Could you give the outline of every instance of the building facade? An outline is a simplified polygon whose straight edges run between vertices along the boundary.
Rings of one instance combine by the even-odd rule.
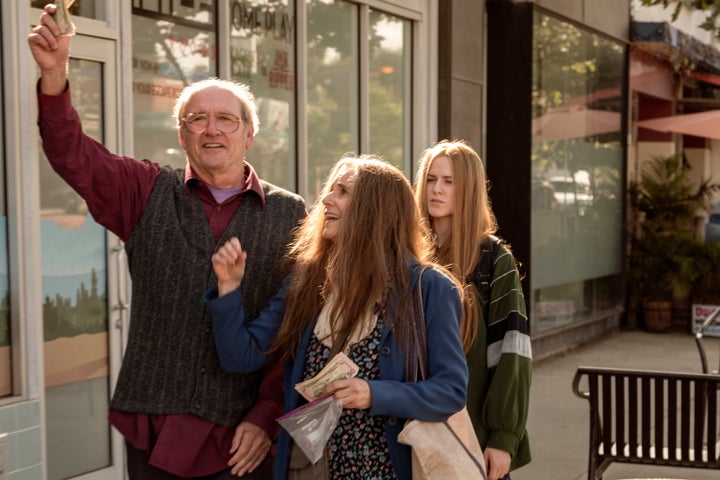
[[[623,310],[623,199],[627,145],[629,0],[482,1],[466,0],[136,0],[129,2],[93,0],[77,2],[70,8],[78,31],[72,41],[69,75],[73,98],[87,133],[120,154],[178,166],[185,165],[171,111],[176,93],[195,80],[216,76],[245,82],[256,95],[262,125],[248,159],[262,178],[303,195],[310,206],[314,202],[331,164],[345,152],[378,153],[412,177],[421,151],[439,138],[465,138],[483,154],[492,186],[490,193],[502,230],[522,264],[536,356],[540,358],[571,347],[619,326]],[[0,450],[0,469],[12,479],[123,478],[122,439],[107,424],[108,403],[121,360],[128,327],[130,285],[121,241],[95,223],[80,198],[56,176],[43,156],[37,129],[36,68],[24,39],[39,17],[44,0],[3,1],[0,8],[2,27],[2,111],[0,133],[0,432],[9,434]]]

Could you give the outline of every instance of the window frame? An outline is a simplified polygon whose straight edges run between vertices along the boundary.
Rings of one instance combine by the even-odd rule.
[[[411,33],[408,48],[411,58],[408,74],[412,76],[409,95],[410,137],[408,141],[410,161],[406,173],[412,183],[416,170],[416,160],[420,154],[437,135],[437,81],[428,78],[427,71],[437,71],[438,35],[437,15],[439,6],[433,1],[429,5],[418,0],[395,0],[391,2],[380,0],[335,0],[350,3],[359,9],[360,80],[359,85],[359,153],[369,153],[369,126],[370,98],[368,90],[369,82],[369,55],[367,39],[369,35],[369,11],[373,10],[397,16],[410,22]],[[308,176],[309,165],[308,152],[308,127],[306,117],[308,75],[307,66],[307,5],[305,1],[287,0],[294,4],[295,34],[294,38],[296,86],[295,94],[296,114],[294,128],[296,133],[295,172],[295,191],[307,200],[309,195]],[[230,28],[228,20],[218,20],[218,74],[224,78],[230,78]],[[229,19],[232,0],[217,3],[218,19]]]

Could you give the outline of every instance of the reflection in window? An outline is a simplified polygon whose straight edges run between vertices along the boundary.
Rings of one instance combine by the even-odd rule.
[[[272,183],[291,190],[296,190],[295,179],[295,134],[294,116],[295,99],[294,14],[291,1],[285,0],[232,0],[230,4],[230,66],[232,79],[248,85],[256,100],[260,122],[260,128],[248,153],[248,161],[255,169],[260,177]]]
[[[85,0],[81,1],[77,0],[68,8],[70,15],[101,20],[106,20],[105,8],[106,0]],[[45,5],[54,2],[49,0],[31,0],[31,7],[43,9]]]
[[[195,0],[170,1],[164,0],[133,0],[133,13],[151,17],[168,16],[183,20],[187,20],[212,25],[215,19],[214,13],[215,9],[215,0],[202,0],[198,6]]]
[[[370,152],[380,154],[388,161],[405,170],[406,175],[410,176],[410,91],[411,29],[410,22],[381,12],[370,11],[370,83],[369,87],[370,101]]]
[[[184,25],[185,17],[194,19],[207,17],[207,12],[197,11],[195,16],[187,12],[185,16],[178,16],[176,22],[133,14],[133,37],[132,58],[133,72],[134,152],[136,158],[147,158],[154,162],[180,167],[185,166],[185,155],[178,142],[176,122],[171,114],[176,98],[184,87],[198,80],[216,76],[216,34],[211,26],[207,29]]]
[[[307,162],[307,183],[306,202],[313,204],[332,166],[344,153],[376,153],[410,173],[411,23],[388,14],[362,9],[356,3],[337,0],[307,0],[306,5],[306,45],[305,66],[307,84],[306,101],[300,110],[307,129],[307,152],[296,152],[294,53],[295,45],[293,2],[286,0],[230,0],[230,68],[233,79],[248,84],[256,97],[260,108],[261,129],[248,156],[261,177],[286,188],[295,189],[296,159]],[[369,11],[367,21],[369,33],[366,39],[360,39],[360,11]],[[360,40],[368,42],[368,58],[364,63],[360,58]],[[360,105],[368,101],[367,119],[362,117]],[[361,151],[361,134],[367,141],[369,152]],[[366,90],[361,89],[362,78],[369,78]],[[368,65],[369,72],[360,72],[360,65]],[[370,131],[361,130],[366,120]],[[367,91],[367,98],[360,96],[363,91]]]
[[[345,153],[359,151],[358,105],[359,101],[358,37],[358,8],[347,2],[327,2],[315,1],[308,4],[307,47],[307,68],[308,84],[306,113],[308,126],[308,198],[313,200],[320,191],[332,165]]]
[[[0,397],[13,394],[12,383],[12,361],[9,294],[9,269],[8,262],[7,215],[5,167],[4,128],[4,115],[0,119]],[[2,62],[0,62],[0,78],[4,77],[3,72]],[[0,112],[4,113],[1,101],[0,103]]]
[[[618,276],[621,272],[622,196],[622,169],[623,149],[621,125],[624,47],[620,44],[549,16],[537,13],[535,18],[534,35],[532,150],[532,264],[530,284],[533,289],[533,327],[535,331],[550,329],[619,304],[620,298]]]

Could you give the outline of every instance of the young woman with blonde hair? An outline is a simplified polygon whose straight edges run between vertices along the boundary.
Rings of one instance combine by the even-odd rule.
[[[442,141],[423,152],[416,181],[415,194],[423,222],[431,228],[435,261],[447,268],[463,287],[463,316],[461,335],[469,369],[467,406],[486,459],[489,480],[509,479],[509,471],[530,462],[529,443],[525,427],[528,413],[532,357],[526,306],[515,260],[508,246],[494,236],[497,226],[488,195],[485,171],[481,159],[465,141]]]
[[[412,304],[412,292],[429,251],[422,231],[411,185],[398,169],[376,158],[346,157],[339,161],[331,172],[320,199],[299,229],[290,250],[293,271],[284,288],[255,319],[246,323],[241,300],[252,288],[252,280],[242,283],[245,262],[251,263],[253,252],[246,254],[236,239],[225,243],[213,257],[213,266],[218,279],[218,289],[205,295],[213,320],[217,348],[222,367],[228,371],[253,371],[276,357],[285,363],[285,410],[292,410],[302,403],[294,384],[315,376],[338,352],[345,352],[361,369],[355,378],[332,381],[324,391],[343,403],[344,412],[327,445],[328,479],[411,479],[410,449],[396,440],[407,418],[440,421],[463,408],[466,398],[467,368],[459,332],[462,304],[457,284],[438,268],[425,268],[421,284],[426,329],[428,369],[427,379],[417,382],[405,382],[405,352],[402,336]],[[284,430],[280,433],[275,479],[294,478],[290,459],[298,458],[290,437]]]

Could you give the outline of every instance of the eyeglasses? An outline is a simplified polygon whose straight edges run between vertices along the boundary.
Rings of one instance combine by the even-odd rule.
[[[208,128],[211,115],[204,113],[187,113],[180,122],[189,132],[196,133],[204,132]],[[238,129],[242,119],[230,113],[219,113],[211,117],[215,119],[215,126],[218,131],[225,133],[233,133]]]

